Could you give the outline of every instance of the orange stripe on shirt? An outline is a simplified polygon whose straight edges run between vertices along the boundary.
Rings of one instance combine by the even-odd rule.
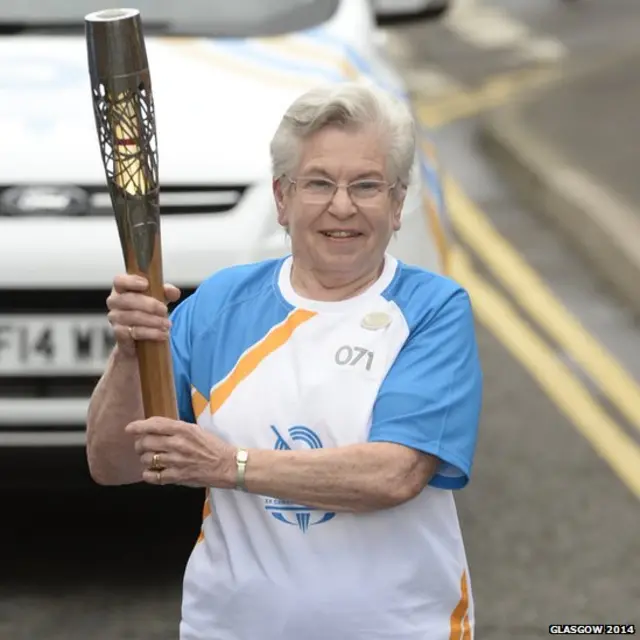
[[[472,640],[470,624],[469,616],[467,612],[467,614],[464,618],[463,623],[463,629],[462,640]]]
[[[199,392],[196,388],[192,386],[192,406],[196,420],[200,416],[205,409],[207,405],[207,401],[206,397]]]
[[[459,601],[453,611],[450,618],[450,633],[449,640],[471,640],[470,625],[468,617],[469,599],[467,577],[466,571],[463,571],[461,579],[461,596]]]
[[[212,414],[216,412],[222,406],[239,384],[253,372],[265,358],[282,346],[289,340],[296,328],[316,315],[315,312],[299,309],[291,313],[284,321],[269,332],[262,340],[257,343],[239,359],[235,367],[225,379],[212,389],[210,399],[210,410]]]

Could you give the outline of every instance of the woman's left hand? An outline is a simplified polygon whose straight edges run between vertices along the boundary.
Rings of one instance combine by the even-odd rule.
[[[135,449],[140,458],[143,468],[143,480],[150,484],[174,484],[195,487],[233,488],[235,484],[235,447],[203,429],[197,425],[160,417],[153,417],[148,419],[131,422],[125,430],[135,438]]]

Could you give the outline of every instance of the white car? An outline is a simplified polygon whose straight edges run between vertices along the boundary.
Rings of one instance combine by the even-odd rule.
[[[53,10],[47,1],[2,0],[0,10],[0,48],[0,447],[83,446],[87,401],[114,344],[106,318],[106,300],[114,275],[124,270],[117,230],[109,199],[93,116],[84,31],[84,15],[106,7],[92,0],[68,0]],[[272,198],[268,144],[284,110],[301,92],[321,82],[361,78],[405,97],[402,80],[377,43],[375,17],[369,0],[183,0],[176,3],[136,0],[143,20],[156,109],[162,218],[162,244],[165,279],[182,288],[186,297],[212,272],[229,265],[280,256],[290,251],[284,232],[277,224]],[[390,248],[398,258],[440,272],[441,256],[434,231],[443,212],[439,178],[432,156],[421,149],[404,213],[403,227]]]

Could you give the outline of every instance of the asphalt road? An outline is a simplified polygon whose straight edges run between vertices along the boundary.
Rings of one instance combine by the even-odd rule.
[[[483,423],[472,484],[457,499],[466,540],[476,601],[478,639],[501,640],[545,638],[550,624],[640,623],[640,512],[636,498],[498,340],[479,323],[478,332],[486,384]],[[50,471],[40,469],[41,489],[20,491],[5,482],[1,493],[0,562],[0,638],[19,640],[169,640],[176,637],[182,572],[199,527],[201,500],[199,491],[139,488],[103,489],[86,484],[68,493],[49,487]],[[473,146],[474,120],[448,123],[434,133],[443,155],[462,187],[490,215],[494,223],[537,269],[566,303],[587,322],[594,304],[609,322],[595,323],[599,338],[619,345],[618,353],[634,353],[631,345],[640,343],[638,331],[623,310],[603,294],[596,279],[545,226],[519,205]],[[414,82],[413,91],[423,99],[437,90],[419,70],[436,71],[461,86],[478,86],[496,73],[541,62],[523,56],[521,46],[480,47],[461,40],[455,28],[409,26],[392,28],[406,42],[400,53]],[[542,39],[561,43],[562,55],[600,55],[604,40],[623,43],[637,34],[630,27],[640,6],[631,0],[584,0],[571,9],[558,2],[493,2]],[[82,456],[67,463],[70,476],[83,473]],[[584,16],[588,11],[606,22],[606,31]],[[623,338],[611,336],[624,323]],[[545,46],[531,46],[526,50],[542,52]],[[495,22],[488,30],[506,28]]]

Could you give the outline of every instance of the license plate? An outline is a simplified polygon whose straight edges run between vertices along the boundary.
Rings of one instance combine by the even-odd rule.
[[[5,315],[0,317],[0,375],[99,375],[104,371],[105,365],[115,343],[114,336],[105,316],[90,315],[64,316]]]

